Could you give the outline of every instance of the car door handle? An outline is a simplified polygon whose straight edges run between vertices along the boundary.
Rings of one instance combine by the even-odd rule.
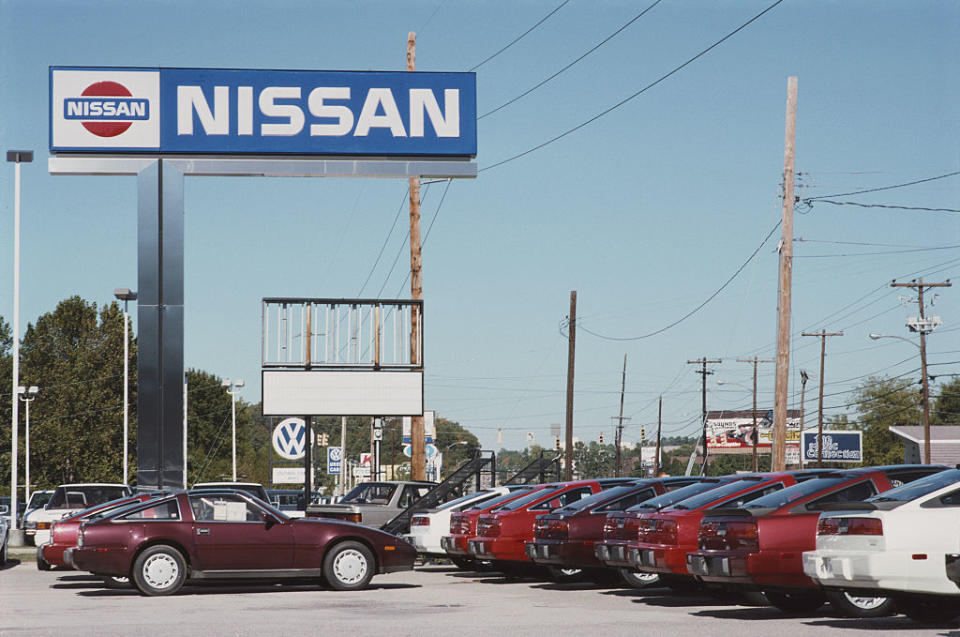
[[[200,535],[209,535],[210,533],[210,529],[208,528],[198,528],[197,530],[197,534]]]

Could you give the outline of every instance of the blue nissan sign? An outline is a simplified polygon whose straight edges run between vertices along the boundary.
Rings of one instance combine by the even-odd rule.
[[[468,157],[477,155],[475,73],[384,72],[100,67],[50,67],[50,148],[52,152],[166,153],[199,154]]]
[[[862,448],[862,431],[823,431],[823,444],[822,461],[827,462],[840,462],[859,463],[863,461]],[[818,458],[817,447],[817,431],[803,431],[803,462],[816,462]]]

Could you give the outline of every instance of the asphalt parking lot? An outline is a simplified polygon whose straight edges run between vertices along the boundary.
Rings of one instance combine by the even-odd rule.
[[[603,587],[585,583],[565,584],[509,579],[494,574],[468,573],[446,565],[419,566],[415,571],[376,576],[369,591],[342,594],[309,585],[190,586],[174,597],[145,598],[133,590],[107,590],[91,575],[70,571],[41,572],[27,560],[0,569],[0,636],[27,635],[159,635],[163,634],[246,635],[306,634],[343,635],[531,635],[677,635],[778,635],[874,635],[895,630],[898,635],[960,635],[959,627],[923,628],[902,616],[864,620],[847,619],[831,614],[814,617],[788,617],[771,608],[742,605],[701,594],[681,595],[660,587],[643,591]]]

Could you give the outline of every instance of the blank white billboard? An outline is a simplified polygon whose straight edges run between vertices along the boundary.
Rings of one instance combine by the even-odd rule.
[[[268,371],[262,372],[263,414],[270,416],[301,415],[332,416],[419,416],[423,414],[423,375],[421,371],[338,371],[324,370]]]

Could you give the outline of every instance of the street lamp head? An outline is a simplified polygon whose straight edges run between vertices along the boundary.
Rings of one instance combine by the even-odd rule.
[[[238,379],[233,383],[234,387],[239,388],[244,387],[245,383],[243,379]]]
[[[6,156],[8,162],[19,163],[28,163],[33,161],[33,151],[21,150],[8,150]]]
[[[222,386],[225,387],[230,387],[231,385],[232,384],[230,379],[228,378],[227,378],[222,381]]]
[[[874,333],[869,333],[869,338],[873,340],[877,340],[883,337],[883,335],[882,334]]]
[[[115,297],[119,300],[132,301],[137,299],[137,292],[133,291],[128,288],[116,288],[113,293]]]
[[[30,386],[27,391],[28,395],[34,396],[38,394],[39,390],[38,386],[33,385],[35,386]]]

